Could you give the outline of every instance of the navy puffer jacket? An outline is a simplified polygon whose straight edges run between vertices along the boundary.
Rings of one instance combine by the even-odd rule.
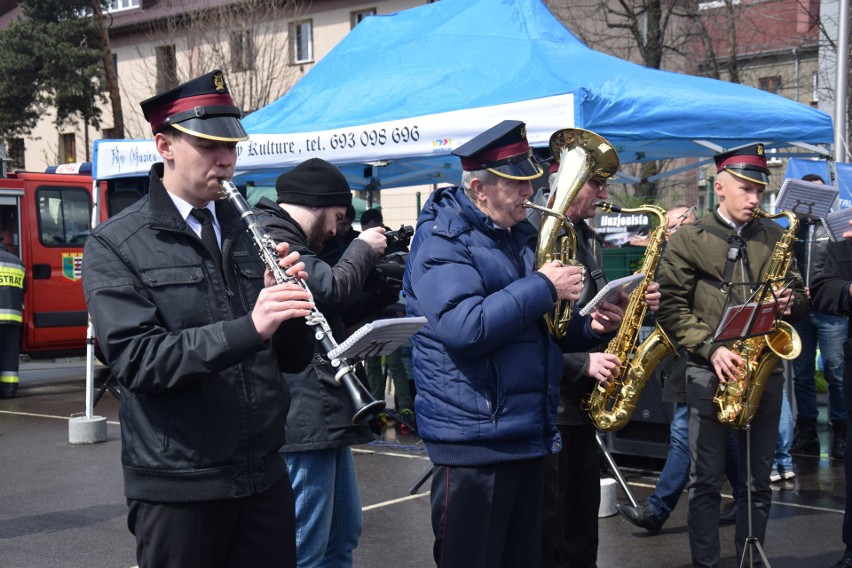
[[[540,457],[560,450],[561,444],[555,422],[563,365],[561,352],[551,339],[541,316],[553,309],[556,290],[542,274],[533,272],[536,231],[526,220],[507,230],[497,227],[457,188],[445,188],[435,191],[422,210],[404,277],[408,316],[425,316],[429,322],[413,338],[413,363],[417,393],[415,404],[419,430],[433,463],[444,465],[483,465]]]

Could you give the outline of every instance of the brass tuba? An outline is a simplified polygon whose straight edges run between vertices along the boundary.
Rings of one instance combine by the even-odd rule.
[[[647,310],[645,297],[648,286],[653,280],[666,241],[667,223],[664,209],[654,205],[644,205],[637,208],[626,209],[603,201],[596,205],[607,211],[630,213],[647,213],[658,216],[658,225],[651,233],[642,266],[637,272],[645,274],[643,281],[632,292],[617,334],[610,342],[605,352],[619,357],[621,364],[618,375],[606,386],[598,383],[583,404],[593,423],[601,430],[615,431],[624,427],[630,420],[643,390],[656,367],[662,359],[677,350],[657,322],[652,333],[637,347],[638,338]]]
[[[738,379],[724,383],[720,382],[713,400],[719,409],[718,418],[721,422],[742,429],[751,422],[758,408],[767,381],[780,359],[792,360],[799,356],[802,346],[801,339],[795,329],[789,323],[779,320],[776,331],[735,342],[731,350],[742,358],[745,362]],[[793,258],[792,245],[798,230],[799,221],[791,211],[783,211],[771,216],[758,207],[753,214],[755,218],[759,217],[771,219],[785,216],[790,224],[776,244],[766,268],[761,278],[761,282],[768,282],[785,278]]]
[[[576,251],[576,235],[572,224],[566,214],[569,207],[583,185],[593,176],[608,178],[617,172],[619,165],[618,155],[610,143],[602,137],[588,130],[573,128],[556,131],[551,137],[549,144],[552,155],[559,165],[555,186],[551,191],[546,205],[542,207],[527,200],[523,206],[540,211],[545,214],[541,220],[536,248],[535,269],[555,260],[560,260],[565,264],[580,265],[575,259]],[[573,307],[572,301],[557,300],[553,315],[545,316],[550,333],[559,339],[566,334]]]

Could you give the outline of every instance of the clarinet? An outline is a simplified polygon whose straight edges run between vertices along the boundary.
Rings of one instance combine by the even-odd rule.
[[[274,277],[277,284],[286,283],[295,283],[307,292],[313,302],[313,296],[304,279],[289,275],[281,268],[275,242],[263,229],[252,210],[235,185],[229,179],[219,179],[224,194],[240,216],[259,251],[260,257]],[[351,423],[358,425],[368,421],[380,413],[385,407],[385,402],[375,400],[364,387],[357,377],[351,364],[346,359],[330,359],[330,364],[336,369],[335,380],[344,386],[355,411]],[[326,354],[338,346],[325,316],[314,305],[306,319],[306,323],[314,329],[315,337]]]

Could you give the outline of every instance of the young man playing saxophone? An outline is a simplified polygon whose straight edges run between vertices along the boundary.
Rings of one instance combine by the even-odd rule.
[[[662,258],[658,275],[663,299],[656,318],[670,338],[689,353],[686,393],[689,410],[689,440],[691,459],[689,498],[689,536],[693,562],[695,567],[716,567],[720,560],[719,528],[720,492],[724,479],[726,438],[732,426],[722,423],[717,416],[719,409],[713,400],[719,384],[738,380],[743,371],[744,360],[734,341],[715,344],[712,340],[730,295],[731,304],[740,304],[749,300],[750,284],[765,278],[774,251],[784,236],[784,230],[775,223],[755,218],[754,212],[759,206],[768,181],[769,172],[762,145],[758,144],[715,156],[717,176],[713,187],[719,203],[715,211],[704,216],[694,225],[684,225],[670,238]],[[747,535],[763,543],[771,503],[770,474],[777,436],[782,394],[783,379],[780,364],[767,379],[763,393],[751,423],[752,531],[750,535],[746,485],[748,480],[746,430],[738,430],[739,486],[735,538],[738,559],[743,557]],[[807,305],[803,284],[791,261],[783,274],[775,276],[792,280],[793,284],[778,293],[778,315],[795,321],[804,317]]]

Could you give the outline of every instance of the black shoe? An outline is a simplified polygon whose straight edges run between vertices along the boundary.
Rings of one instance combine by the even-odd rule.
[[[730,525],[736,522],[736,501],[731,501],[721,510],[719,518],[719,525]]]
[[[653,535],[658,534],[665,522],[654,514],[650,506],[645,501],[638,506],[616,504],[616,508],[628,521],[637,526],[644,529]]]
[[[820,444],[816,426],[816,420],[812,420],[798,417],[795,430],[794,438],[789,451],[795,454],[820,456]]]
[[[832,568],[852,568],[852,559],[841,559],[840,561],[831,567]]]
[[[845,456],[847,424],[845,421],[832,423],[831,442],[831,446],[830,457],[839,460],[843,460]]]

